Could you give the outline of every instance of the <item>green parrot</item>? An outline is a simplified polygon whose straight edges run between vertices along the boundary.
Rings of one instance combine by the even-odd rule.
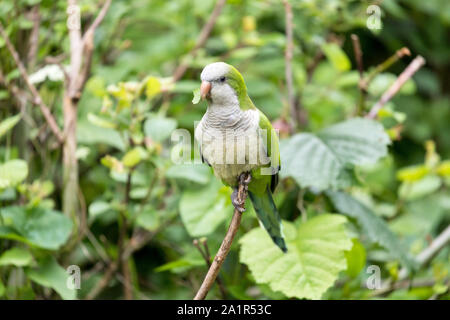
[[[283,252],[287,251],[282,229],[281,219],[272,197],[273,193],[278,182],[278,172],[280,168],[280,158],[278,138],[269,120],[253,103],[247,93],[247,89],[243,77],[236,68],[223,62],[218,62],[207,65],[202,71],[200,92],[202,99],[206,99],[209,107],[195,130],[195,138],[199,144],[202,161],[212,167],[217,178],[221,179],[224,184],[234,189],[231,198],[234,207],[242,212],[244,203],[240,203],[237,196],[238,192],[239,178],[242,173],[251,173],[251,180],[248,186],[248,193],[259,220],[270,235],[273,241]]]

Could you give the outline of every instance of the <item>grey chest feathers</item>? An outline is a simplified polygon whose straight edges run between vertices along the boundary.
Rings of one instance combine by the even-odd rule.
[[[215,175],[229,185],[233,186],[237,184],[237,179],[241,173],[251,171],[253,168],[258,167],[269,162],[267,155],[264,133],[259,129],[259,120],[260,114],[258,110],[248,110],[244,111],[240,110],[239,106],[231,106],[227,107],[211,105],[196,128],[195,133],[195,138],[199,145],[201,154],[205,162],[213,167]]]

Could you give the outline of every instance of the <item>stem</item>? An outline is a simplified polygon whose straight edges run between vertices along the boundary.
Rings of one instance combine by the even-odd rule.
[[[364,71],[362,55],[363,55],[360,44],[359,38],[356,34],[352,34],[351,37],[355,58],[358,68],[360,80],[359,81],[360,96],[357,108],[357,115],[361,114],[365,107],[365,102],[367,94],[367,87],[364,83],[364,77],[363,73]]]
[[[291,4],[286,0],[283,1],[285,9],[285,26],[286,40],[285,63],[285,75],[288,94],[288,103],[291,115],[291,121],[294,129],[301,121],[300,114],[296,107],[296,103],[293,80],[292,62],[294,46],[293,43],[293,16]]]
[[[217,19],[220,15],[225,5],[227,0],[217,0],[214,8],[207,22],[202,29],[194,47],[189,54],[193,58],[195,57],[199,48],[203,47],[207,40],[215,24]],[[174,72],[173,77],[174,82],[178,81],[185,73],[187,71],[188,65],[185,63],[181,63]]]
[[[398,50],[397,50],[395,54],[390,57],[382,63],[377,66],[368,76],[364,83],[365,88],[367,89],[367,87],[375,77],[375,76],[389,68],[392,65],[400,59],[406,55],[410,56],[410,50],[406,47],[404,47]]]
[[[195,296],[193,300],[204,300],[211,288],[214,283],[225,260],[231,248],[232,243],[235,236],[239,228],[241,220],[242,214],[236,207],[228,230],[216,255],[205,277],[201,286]],[[247,186],[249,181],[252,177],[247,173],[245,173],[240,176],[240,180],[238,192],[238,198],[243,204],[247,197]]]
[[[194,245],[198,250],[202,256],[206,263],[208,268],[212,267],[211,266],[211,257],[209,251],[209,250],[206,239],[202,239],[200,240],[204,248],[204,252],[202,249],[199,244],[199,240],[196,239],[192,241]],[[218,275],[216,280],[219,287],[219,289],[221,293],[222,299],[226,300],[226,292],[222,281],[221,280],[220,276]]]
[[[406,81],[410,79],[425,63],[425,59],[421,56],[417,56],[407,67],[399,76],[396,80],[381,97],[379,101],[373,106],[369,113],[366,117],[370,119],[374,119],[377,115],[379,111],[387,102],[393,98],[398,91],[399,91]]]
[[[450,226],[447,226],[447,228],[437,236],[427,248],[417,255],[415,259],[419,266],[425,265],[429,262],[444,248],[450,243]],[[395,284],[391,280],[387,280],[381,285],[381,289],[377,290],[373,295],[379,295],[384,294],[390,291],[395,288]],[[406,279],[408,275],[408,271],[406,268],[402,268],[399,273],[398,277],[398,281],[402,281]]]
[[[128,259],[122,259],[124,250],[124,246],[127,236],[127,230],[128,226],[126,214],[127,207],[129,203],[130,198],[131,182],[133,170],[132,168],[128,174],[125,190],[124,205],[124,211],[121,211],[121,221],[119,233],[118,248],[118,265],[122,268],[122,272],[124,279],[123,288],[124,292],[124,296],[126,300],[133,300],[133,293],[131,285],[131,277],[128,263]]]
[[[0,33],[4,40],[8,49],[14,60],[22,77],[30,91],[33,97],[32,103],[39,107],[48,125],[53,133],[56,137],[59,143],[63,143],[64,139],[63,135],[57,123],[48,106],[44,102],[41,97],[37,89],[34,85],[29,79],[26,69],[21,61],[16,49],[11,42],[9,37],[0,21]]]

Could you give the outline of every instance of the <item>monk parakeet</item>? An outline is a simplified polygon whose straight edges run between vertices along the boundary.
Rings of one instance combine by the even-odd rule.
[[[236,68],[223,62],[208,64],[202,71],[200,92],[202,99],[206,99],[209,107],[195,130],[195,137],[199,145],[202,160],[213,168],[215,176],[234,189],[231,198],[233,205],[242,212],[243,203],[239,203],[237,195],[240,174],[248,172],[251,174],[251,180],[248,186],[248,193],[259,220],[267,231],[276,245],[285,253],[287,250],[282,231],[281,220],[273,199],[272,194],[278,182],[278,175],[280,159],[278,138],[273,129],[269,120],[253,103],[247,93],[247,89],[243,77]]]

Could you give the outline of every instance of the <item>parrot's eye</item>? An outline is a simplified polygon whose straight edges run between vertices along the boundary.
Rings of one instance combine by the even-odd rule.
[[[226,78],[224,77],[222,77],[218,80],[220,80],[220,82],[225,82]]]

